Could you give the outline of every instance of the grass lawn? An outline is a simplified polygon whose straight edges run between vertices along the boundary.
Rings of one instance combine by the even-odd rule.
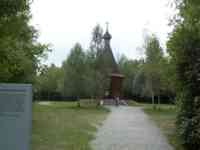
[[[169,143],[173,146],[175,150],[183,150],[183,149],[180,145],[180,143],[177,136],[175,132],[175,128],[176,112],[176,106],[172,105],[160,105],[159,108],[155,109],[150,105],[146,105],[148,104],[144,105],[144,109],[145,113],[147,113],[153,121],[155,121],[158,126],[166,136],[168,139]]]
[[[93,106],[88,107],[78,108],[75,103],[63,102],[54,102],[49,105],[43,105],[36,103],[33,104],[33,108],[32,137],[32,150],[90,150],[89,141],[93,139],[95,131],[97,126],[101,125],[102,122],[105,118],[109,111],[104,108],[97,108]]]

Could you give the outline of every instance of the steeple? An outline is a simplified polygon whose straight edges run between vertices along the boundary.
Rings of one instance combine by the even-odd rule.
[[[106,31],[103,37],[103,38],[106,42],[106,39],[109,43],[112,37],[108,30],[109,23],[107,21],[106,24]]]
[[[109,97],[112,98],[116,98],[121,96],[121,93],[122,81],[124,77],[120,72],[118,68],[118,66],[116,62],[110,45],[110,41],[112,37],[110,33],[109,32],[108,27],[108,23],[106,23],[106,31],[104,35],[103,34],[103,39],[104,45],[99,57],[100,62],[99,66],[99,70],[100,70],[102,74],[105,79],[106,82],[108,81],[108,76],[110,79],[110,86],[106,83],[105,86],[106,90],[109,90]]]
[[[104,45],[101,57],[102,59],[102,66],[104,66],[103,68],[108,71],[105,71],[109,74],[114,73],[118,73],[118,67],[113,54],[110,44],[110,40],[112,39],[111,33],[110,35],[108,28],[108,23],[106,23],[106,31],[104,35],[103,36],[104,41]]]

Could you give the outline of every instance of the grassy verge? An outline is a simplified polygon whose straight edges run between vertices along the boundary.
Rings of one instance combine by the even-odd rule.
[[[97,126],[101,124],[101,123],[105,118],[108,111],[104,108],[88,107],[84,107],[78,108],[76,103],[68,103],[62,102],[56,103],[56,102],[49,105],[41,105],[37,103],[33,103],[33,118],[32,141],[32,150],[90,150],[89,142],[94,136],[95,131]]]
[[[140,106],[140,104],[135,101],[131,100],[129,100],[127,102],[129,107],[130,106]]]
[[[175,129],[176,112],[176,107],[172,105],[161,105],[156,109],[149,105],[145,105],[144,108],[145,113],[147,113],[153,121],[155,121],[158,126],[166,136],[168,139],[169,143],[173,146],[175,150],[183,150],[183,148],[180,144],[179,140],[176,134]]]

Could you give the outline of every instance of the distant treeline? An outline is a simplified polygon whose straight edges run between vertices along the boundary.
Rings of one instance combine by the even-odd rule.
[[[53,64],[51,66],[47,66],[43,65],[38,73],[36,77],[36,81],[34,87],[35,98],[41,100],[71,100],[76,100],[76,98],[104,98],[104,93],[109,90],[110,82],[109,77],[105,77],[104,72],[98,72],[98,64],[103,62],[98,61],[98,54],[102,49],[103,42],[102,39],[103,34],[103,30],[98,24],[93,30],[92,35],[92,39],[88,49],[84,50],[80,44],[76,43],[71,50],[69,54],[63,62],[61,67],[58,67]],[[174,83],[174,71],[170,61],[169,57],[165,56],[163,50],[160,45],[158,38],[153,34],[151,35],[147,35],[144,41],[144,44],[141,49],[144,53],[144,58],[137,60],[130,59],[123,55],[120,56],[117,61],[118,67],[120,71],[125,77],[123,81],[122,94],[122,98],[127,99],[132,99],[140,101],[145,101],[153,103],[174,103],[175,90]]]
[[[200,146],[200,79],[200,14],[200,0],[173,0],[171,6],[176,9],[175,14],[169,23],[174,27],[166,44],[167,50],[164,52],[156,35],[147,35],[144,40],[144,44],[141,47],[144,57],[138,60],[133,60],[123,55],[119,57],[117,61],[120,71],[125,77],[122,90],[122,96],[126,99],[132,99],[138,101],[145,101],[153,103],[175,103],[174,97],[176,96],[176,102],[178,109],[178,113],[176,123],[177,131],[176,135],[180,136],[180,142],[186,150],[197,150]],[[38,42],[38,33],[36,29],[30,25],[31,14],[30,7],[32,0],[1,0],[0,3],[0,68],[0,83],[32,83],[34,88],[33,90],[35,100],[76,100],[80,98],[88,98],[99,99],[104,97],[105,93],[109,88],[109,80],[103,71],[97,67],[102,63],[99,60],[99,53],[102,49],[102,36],[103,30],[98,24],[92,32],[92,38],[88,49],[84,50],[80,44],[75,44],[71,50],[70,54],[66,58],[60,68],[52,64],[51,66],[42,65],[41,60],[46,56],[49,49],[49,45],[44,45]]]
[[[55,93],[45,94],[38,95],[38,93],[35,93],[34,96],[34,101],[49,101],[66,102],[75,102],[81,99],[91,99],[91,97],[86,97],[70,96],[64,96],[59,93]],[[147,96],[142,96],[134,95],[136,96],[124,97],[123,98],[124,100],[133,101],[131,100],[138,102],[147,103],[151,103],[151,98]],[[163,96],[161,95],[160,97],[162,104],[175,104],[175,100],[174,102],[175,96],[167,97],[169,96]],[[158,101],[155,101],[155,104],[158,104]],[[155,98],[158,99],[158,98],[159,97]]]

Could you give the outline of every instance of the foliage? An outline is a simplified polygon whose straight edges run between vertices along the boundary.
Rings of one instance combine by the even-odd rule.
[[[143,68],[144,66],[144,64],[141,64],[140,68],[138,69],[137,73],[134,78],[133,83],[133,94],[141,97],[144,96],[145,82],[145,73]]]
[[[29,24],[31,17],[29,7],[29,1],[22,0],[16,1],[8,0],[2,0],[0,3],[1,8],[0,13],[0,69],[1,67],[0,74],[0,82],[33,82],[36,72],[39,67],[40,59],[44,56],[46,51],[48,50],[48,46],[41,44],[37,42],[38,34],[34,27]]]
[[[92,65],[90,65],[88,72],[91,72],[92,74],[90,77],[90,79],[92,79],[90,83],[91,87],[91,95],[89,96],[99,99],[103,97],[106,89],[106,82],[107,82],[106,78],[102,72],[101,67],[102,61],[100,58],[101,54],[103,50],[103,30],[102,28],[98,23],[94,28],[92,32],[92,37],[90,45],[90,48],[88,52],[89,56],[87,60],[88,60],[89,62],[92,57]],[[93,53],[93,57],[90,56],[92,56]]]
[[[104,78],[101,74],[98,67],[101,62],[98,60],[98,55],[102,49],[103,44],[102,39],[103,33],[102,29],[100,25],[96,25],[92,32],[92,39],[90,45],[89,50],[84,50],[80,44],[76,43],[72,48],[69,54],[63,62],[62,67],[50,66],[52,67],[43,66],[44,68],[40,70],[40,74],[37,75],[37,82],[35,85],[37,92],[42,93],[49,93],[49,94],[57,92],[60,96],[69,97],[74,97],[91,98],[101,97],[104,93]]]
[[[147,36],[144,47],[145,48],[146,58],[144,66],[146,78],[145,89],[147,94],[150,94],[152,97],[152,103],[154,103],[154,96],[155,94],[159,95],[160,94],[161,78],[161,73],[162,69],[161,68],[161,64],[163,60],[163,52],[161,47],[159,41],[156,36],[153,35],[148,37]]]
[[[103,35],[103,31],[102,27],[98,24],[93,28],[92,35],[92,36],[90,44],[90,53],[93,54],[93,57],[96,58],[100,55],[99,54],[103,47],[103,37],[102,39]]]
[[[141,61],[137,60],[129,60],[126,56],[122,55],[119,60],[118,64],[120,72],[125,76],[124,80],[123,81],[123,85],[122,92],[124,95],[124,96],[128,98],[129,96],[130,98],[134,95],[133,90],[133,82],[138,70],[140,67]]]
[[[56,67],[53,63],[50,67],[46,66],[43,67],[40,72],[37,76],[36,78],[36,82],[34,88],[35,94],[37,94],[37,96],[40,96],[40,94],[50,96],[54,93],[60,93],[62,90],[64,85],[63,84],[63,70],[58,67]]]
[[[178,93],[178,97],[177,97],[180,108],[178,116],[177,125],[178,133],[182,139],[183,145],[189,150],[195,150],[200,146],[200,142],[199,125],[200,123],[198,111],[200,110],[199,105],[196,101],[198,99],[200,91],[199,68],[199,63],[200,53],[199,49],[200,45],[200,34],[199,21],[200,17],[199,13],[200,9],[200,1],[196,0],[177,0],[175,1],[177,8],[179,11],[176,18],[179,18],[174,21],[174,30],[172,33],[168,42],[168,49],[173,62],[176,67],[176,77],[178,81],[178,85],[177,89]]]
[[[175,102],[173,98],[176,93],[176,82],[175,67],[171,60],[169,56],[167,56],[163,58],[161,68],[162,66],[161,75],[161,94],[163,94],[169,97],[169,98],[173,103]]]
[[[85,54],[80,44],[78,43],[76,43],[72,49],[66,61],[65,60],[63,64],[64,76],[64,95],[77,96],[85,96],[85,89],[86,91],[85,84],[86,75],[85,62]]]
[[[76,97],[76,96],[84,98],[100,99],[104,97],[107,90],[109,90],[110,82],[107,72],[108,72],[107,68],[114,68],[107,65],[109,61],[113,61],[113,58],[110,58],[111,55],[107,53],[109,56],[105,58],[111,60],[103,60],[101,59],[104,46],[102,38],[103,36],[103,31],[99,24],[93,28],[92,36],[89,48],[88,50],[83,49],[79,43],[76,43],[71,50],[69,54],[64,61],[61,67],[45,67],[41,69],[37,77],[37,84],[35,85],[39,91],[51,94],[55,92],[65,97]],[[127,57],[123,55],[119,58],[118,63],[117,69],[119,69],[119,72],[125,76],[123,82],[122,93],[124,98],[128,98],[148,96],[151,97],[150,93],[151,89],[146,87],[150,87],[150,82],[152,81],[154,93],[155,97],[161,95],[165,95],[170,96],[174,94],[173,86],[174,86],[172,81],[173,69],[171,66],[171,62],[169,58],[164,56],[159,42],[157,37],[153,36],[149,36],[146,40],[145,46],[146,54],[146,60],[134,60]],[[155,82],[150,79],[151,75],[156,78]],[[116,64],[112,62],[110,64]]]
[[[0,3],[0,16],[1,18],[10,16],[15,15],[18,13],[28,9],[29,8],[29,4],[30,4],[29,0],[19,0],[15,1],[11,0],[1,0]]]
[[[144,62],[139,69],[138,73],[135,77],[134,82],[135,91],[136,93],[141,95],[145,95],[152,98],[152,104],[156,103],[155,102],[155,96],[156,94],[159,98],[160,96],[161,91],[162,87],[162,76],[164,73],[164,69],[163,64],[164,66],[164,60],[163,51],[160,45],[158,38],[154,35],[150,35],[145,38],[144,48],[146,57]],[[158,102],[160,103],[160,101],[158,98]]]

